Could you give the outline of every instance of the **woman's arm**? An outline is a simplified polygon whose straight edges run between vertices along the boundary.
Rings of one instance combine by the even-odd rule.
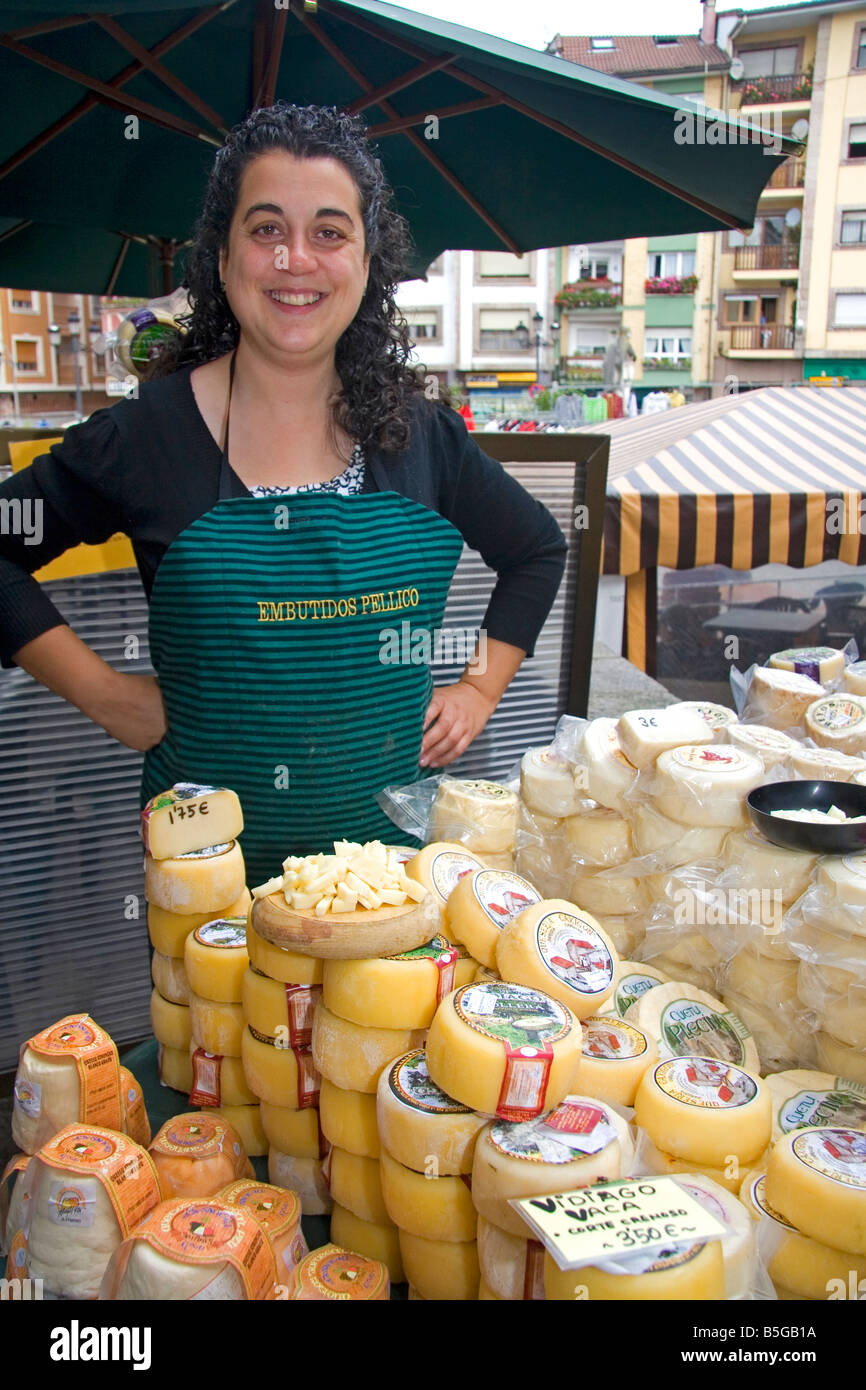
[[[477,649],[475,658],[468,664],[457,684],[436,689],[425,716],[425,729],[419,761],[421,766],[445,766],[459,758],[483,729],[520,666],[526,654],[522,649],[495,639],[489,639],[483,644],[484,661],[479,663]]]

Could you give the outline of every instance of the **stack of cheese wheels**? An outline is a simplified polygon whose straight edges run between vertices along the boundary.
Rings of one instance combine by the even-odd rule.
[[[430,1078],[424,1049],[416,1049],[398,1058],[380,1074],[375,1101],[375,1117],[378,1127],[381,1188],[386,1212],[398,1234],[398,1249],[405,1277],[420,1297],[433,1300],[474,1300],[477,1296],[479,1276],[475,1215],[469,1183],[476,1137],[486,1120],[442,1091]],[[332,1238],[348,1243],[357,1230],[336,1224],[337,1208],[332,1223]],[[379,1257],[392,1268],[391,1248],[382,1241]],[[352,1248],[371,1254],[374,1246],[353,1244]]]
[[[148,1150],[157,1172],[163,1197],[210,1197],[238,1178],[252,1179],[255,1174],[239,1133],[222,1115],[213,1111],[182,1113],[169,1119],[156,1134]]]
[[[238,1130],[248,1156],[258,1156],[267,1153],[267,1141],[262,1126],[257,1093],[247,1080],[242,1059],[245,1024],[243,1003],[245,978],[249,963],[246,939],[246,917],[216,919],[197,928],[187,936],[184,960],[191,987],[190,1002],[193,1083],[190,1093],[190,1103],[215,1108]]]
[[[766,1193],[766,1172],[760,1171],[747,1173],[741,1188],[740,1200],[758,1225],[758,1240],[767,1265],[767,1271],[779,1299],[784,1301],[797,1300],[822,1301],[832,1299],[861,1297],[866,1277],[866,1254],[839,1249],[801,1232],[769,1203]]]
[[[151,1024],[159,1045],[159,1078],[164,1085],[189,1093],[194,1085],[191,1058],[192,1028],[190,1010],[191,990],[184,959],[187,935],[216,918],[245,915],[250,902],[242,853],[237,838],[244,826],[238,795],[227,789],[182,782],[151,799],[142,812],[141,828],[145,849],[145,892],[148,904],[148,929],[153,947]]]
[[[816,1054],[821,1070],[866,1082],[866,853],[842,857],[825,857],[819,861],[815,875],[815,888],[802,901],[812,900],[813,908],[802,916],[791,934],[801,958],[797,982],[798,998],[817,1018]]]
[[[570,856],[570,847],[567,831],[571,822],[578,817],[584,804],[572,764],[552,746],[528,749],[521,762],[520,794],[515,865],[517,872],[531,882],[546,896],[560,896],[567,892]]]
[[[429,839],[434,842],[441,841],[459,842],[468,850],[481,856],[489,867],[511,868],[517,839],[518,813],[518,798],[516,793],[496,783],[483,780],[461,780],[444,777],[439,785],[431,813]]]

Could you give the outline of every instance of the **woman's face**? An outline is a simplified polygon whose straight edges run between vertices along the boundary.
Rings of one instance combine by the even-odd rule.
[[[356,316],[365,292],[369,263],[358,193],[351,175],[339,161],[329,158],[299,159],[283,151],[271,151],[254,158],[245,169],[229,232],[228,247],[220,253],[220,277],[226,284],[226,295],[246,343],[271,359],[295,359],[301,364],[332,361],[337,341]]]

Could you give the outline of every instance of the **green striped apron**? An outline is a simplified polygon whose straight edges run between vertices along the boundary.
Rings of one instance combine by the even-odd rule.
[[[395,827],[376,803],[375,794],[388,784],[409,784],[423,775],[418,762],[425,713],[434,685],[427,661],[394,660],[396,633],[403,658],[411,653],[410,634],[440,628],[448,589],[464,542],[457,528],[429,508],[391,491],[345,496],[329,493],[231,497],[225,461],[218,503],[177,537],[159,564],[151,599],[149,629],[151,654],[166,706],[168,733],[144,759],[142,802],[180,780],[233,787],[241,799],[246,826],[241,842],[252,886],[280,872],[286,856],[332,850],[333,839],[395,841]]]

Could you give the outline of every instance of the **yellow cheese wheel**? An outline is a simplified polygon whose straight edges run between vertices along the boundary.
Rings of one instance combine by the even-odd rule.
[[[515,840],[518,803],[517,794],[498,784],[482,780],[462,781],[445,776],[439,784],[431,815],[430,835],[431,841],[458,841],[474,852],[483,855],[510,852]]]
[[[242,980],[248,965],[245,917],[215,919],[197,928],[187,937],[184,950],[184,962],[192,993],[210,1000],[227,1003],[240,1003],[242,998]]]
[[[718,1300],[725,1299],[725,1271],[720,1241],[713,1240],[702,1244],[673,1243],[667,1250],[624,1254],[614,1262],[572,1270],[560,1270],[549,1253],[545,1253],[545,1287],[547,1300],[632,1301],[660,1300],[667,1301]]]
[[[463,1242],[427,1239],[400,1230],[399,1237],[403,1267],[408,1281],[423,1299],[438,1301],[477,1301],[480,1276],[476,1240]]]
[[[165,956],[155,950],[151,960],[151,974],[154,985],[160,995],[169,1002],[189,1006],[190,988],[189,981],[185,970],[183,957],[177,958]]]
[[[152,798],[141,812],[141,828],[145,849],[158,860],[176,857],[185,853],[202,849],[217,842],[232,841],[243,831],[244,825],[240,802],[236,793],[229,789],[191,783],[178,783],[168,790]]]
[[[716,1058],[687,1056],[668,1059],[647,1070],[639,1084],[634,1103],[635,1121],[661,1151],[701,1164],[720,1169],[734,1159],[744,1168],[769,1145],[772,1129],[772,1109],[770,1092],[760,1078]]]
[[[380,1151],[375,1095],[343,1090],[323,1077],[319,1105],[322,1132],[326,1140],[336,1147],[363,1157],[378,1158]]]
[[[298,1109],[275,1105],[262,1101],[260,1105],[261,1121],[269,1145],[292,1157],[311,1159],[319,1159],[322,1155],[323,1145],[319,1122],[319,1110],[314,1107]]]
[[[188,1095],[193,1085],[192,1059],[188,1043],[187,1047],[175,1048],[160,1044],[158,1050],[158,1071],[160,1083],[164,1086],[179,1091]]]
[[[445,1094],[430,1078],[425,1051],[419,1048],[398,1059],[383,1071],[379,1079],[376,1102],[376,1116],[381,1142],[400,1163],[420,1173],[431,1171],[443,1174],[467,1174],[471,1172],[475,1141],[485,1119]]]
[[[347,1208],[362,1219],[383,1224],[391,1219],[384,1200],[382,1189],[380,1160],[359,1156],[337,1148],[332,1148],[329,1157],[328,1180],[333,1201]]]
[[[321,984],[296,984],[270,978],[251,966],[245,970],[242,980],[242,1001],[246,1020],[254,1032],[277,1039],[293,1048],[309,1047],[311,1041],[313,1012],[322,995]]]
[[[375,1094],[380,1072],[390,1061],[418,1045],[422,1040],[414,1030],[363,1027],[338,1017],[320,1003],[315,1012],[312,1036],[312,1054],[316,1066],[323,1076],[345,1090]]]
[[[479,1282],[477,1301],[501,1301],[498,1295],[494,1294],[489,1286],[482,1277]]]
[[[430,891],[443,907],[457,883],[464,876],[486,866],[479,856],[469,851],[465,845],[455,841],[433,841],[405,864],[405,874],[420,883]]]
[[[596,1013],[613,991],[618,958],[615,947],[596,920],[564,899],[546,899],[523,910],[502,928],[496,947],[496,967],[502,979],[545,992],[565,1004],[580,1019]]]
[[[248,1157],[266,1156],[269,1151],[269,1143],[261,1121],[260,1108],[258,1104],[243,1104],[231,1105],[225,1104],[212,1113],[222,1116],[238,1133]]]
[[[475,959],[489,967],[495,966],[496,945],[500,932],[507,922],[527,907],[540,901],[540,895],[528,881],[511,872],[486,869],[466,875],[458,881],[445,906],[445,920],[451,936],[463,943]]]
[[[191,992],[189,1011],[191,1026],[191,1035],[197,1046],[208,1052],[237,1057],[241,1055],[241,1040],[244,1028],[244,1017],[242,1004],[214,1001]]]
[[[465,986],[449,995],[436,1013],[427,1038],[427,1065],[433,1081],[449,1096],[478,1111],[508,1119],[529,1119],[558,1104],[569,1092],[579,1063],[582,1036],[580,1023],[566,1007],[546,994],[504,981]]]
[[[738,1160],[734,1156],[728,1165],[722,1168],[695,1164],[693,1160],[678,1158],[659,1149],[643,1134],[639,1142],[639,1152],[641,1160],[650,1173],[665,1176],[700,1176],[711,1181],[722,1189],[735,1195],[739,1192],[742,1180],[742,1171]]]
[[[248,1085],[262,1102],[291,1109],[301,1109],[318,1106],[320,1078],[310,1051],[279,1045],[264,1035],[256,1034],[247,1026],[241,1033],[241,1053],[245,1077]]]
[[[223,903],[236,901],[245,888],[245,866],[239,842],[229,841],[171,859],[156,860],[150,855],[145,855],[145,894],[147,901],[173,913],[187,914],[211,912],[215,914]]]
[[[767,1271],[778,1293],[780,1289],[795,1297],[814,1301],[825,1300],[841,1289],[845,1297],[850,1297],[851,1275],[856,1287],[862,1288],[862,1280],[866,1279],[866,1257],[837,1249],[803,1235],[788,1223],[768,1202],[766,1196],[766,1173],[749,1173],[744,1181],[741,1199],[756,1220],[762,1217],[774,1223],[775,1241],[768,1248]]]
[[[191,1007],[172,1003],[161,996],[155,988],[151,993],[150,1016],[152,1029],[157,1041],[165,1047],[186,1051],[191,1041]]]
[[[217,909],[193,914],[167,911],[153,903],[148,903],[147,914],[149,936],[154,949],[167,956],[183,959],[186,938],[190,932],[216,917],[246,916],[251,903],[251,895],[245,886],[240,894],[228,903],[220,904]]]
[[[246,1082],[241,1058],[208,1053],[191,1041],[190,1048],[192,1067],[192,1081],[189,1088],[191,1104],[205,1107],[234,1106],[249,1106],[257,1103],[257,1098]]]
[[[254,1176],[239,1133],[227,1119],[216,1111],[188,1112],[169,1119],[154,1136],[149,1152],[156,1168],[163,1200],[173,1197],[205,1197],[213,1195],[235,1179]]]
[[[304,1216],[327,1214],[332,1210],[333,1202],[323,1170],[322,1162],[316,1158],[298,1157],[284,1153],[271,1146],[268,1156],[268,1167],[269,1181],[277,1186],[286,1188],[298,1194]]]
[[[364,1027],[395,1029],[428,1029],[439,1003],[456,985],[455,977],[457,958],[457,948],[442,936],[437,936],[424,945],[396,956],[354,960],[329,960],[324,963],[322,1000],[331,1013]]]
[[[749,1294],[756,1270],[756,1234],[754,1222],[748,1210],[737,1196],[711,1178],[701,1174],[692,1173],[678,1178],[680,1186],[697,1200],[726,1229],[721,1244],[725,1273],[726,1298],[746,1298]]]
[[[818,1065],[825,1071],[831,1071],[848,1080],[866,1084],[866,1051],[856,1049],[823,1031],[816,1034],[816,1045]]]
[[[576,1081],[582,1094],[627,1107],[632,1106],[637,1087],[646,1069],[658,1060],[658,1046],[646,1031],[631,1021],[611,1016],[593,1016],[583,1020],[583,1036],[582,1057]]]
[[[768,1203],[800,1232],[840,1250],[866,1256],[866,1133],[860,1130],[826,1127],[800,1130],[781,1137],[772,1148],[767,1162],[766,1195]]]
[[[458,953],[455,964],[454,981],[454,987],[457,988],[469,983],[476,977],[476,972],[480,967],[478,962],[471,956],[462,943],[453,943]]]
[[[380,1163],[381,1188],[389,1218],[402,1230],[433,1240],[467,1241],[475,1238],[477,1217],[470,1188],[464,1177],[432,1173],[423,1174],[403,1165],[382,1148]]]
[[[323,961],[313,956],[300,954],[266,940],[253,926],[251,913],[247,913],[247,947],[250,964],[257,972],[273,980],[288,984],[321,984]]]
[[[399,1232],[392,1222],[382,1223],[364,1220],[348,1209],[335,1202],[331,1216],[330,1234],[333,1242],[342,1248],[368,1257],[386,1266],[392,1284],[404,1283],[405,1279],[400,1251]]]
[[[491,1298],[509,1301],[544,1300],[544,1247],[536,1240],[513,1235],[492,1224],[479,1214],[477,1225],[477,1244],[482,1288],[486,1287]]]

